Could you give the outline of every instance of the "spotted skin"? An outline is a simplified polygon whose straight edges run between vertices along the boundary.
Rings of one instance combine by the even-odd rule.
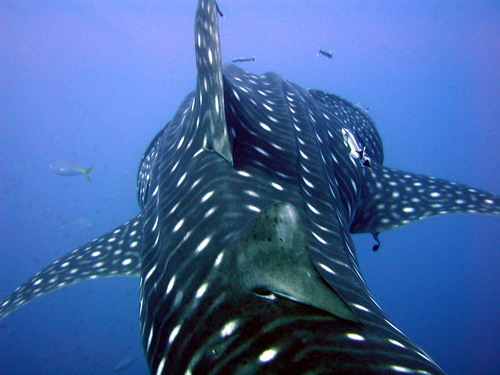
[[[355,105],[332,94],[302,88],[273,73],[253,75],[232,65],[222,66],[216,4],[213,0],[199,0],[195,21],[195,46],[198,75],[196,90],[187,96],[172,119],[152,141],[139,166],[138,195],[141,211],[137,218],[55,262],[20,287],[1,304],[0,312],[3,316],[37,296],[73,282],[100,276],[139,275],[141,280],[140,324],[146,357],[152,374],[443,374],[441,369],[387,319],[372,297],[360,273],[351,233],[384,231],[432,215],[456,212],[499,213],[498,196],[456,184],[383,167],[383,146],[372,119]],[[345,143],[345,129],[360,149],[365,149],[373,166],[366,168]],[[63,281],[56,284],[45,282],[55,275]]]
[[[0,318],[3,318],[23,305],[36,298],[59,288],[90,279],[119,276],[139,276],[141,267],[140,260],[140,253],[142,237],[142,217],[140,213],[137,217],[125,223],[111,231],[68,253],[34,275],[28,280],[13,291],[0,305]]]
[[[370,197],[362,204],[362,208],[353,222],[351,229],[352,233],[377,232],[393,229],[403,225],[435,215],[454,213],[475,213],[495,215],[500,215],[500,198],[490,192],[454,182],[384,167],[376,166],[366,172],[363,196]]]

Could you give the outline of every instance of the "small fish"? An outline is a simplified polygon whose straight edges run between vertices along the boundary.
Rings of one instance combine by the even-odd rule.
[[[91,229],[96,227],[96,225],[94,221],[88,218],[84,217],[78,218],[74,220],[67,220],[63,218],[59,217],[62,222],[60,226],[58,227],[62,228],[67,227],[72,227],[80,229]]]
[[[321,55],[326,56],[326,57],[331,59],[333,57],[333,53],[330,51],[328,51],[321,49],[320,48],[318,53],[317,56]]]
[[[50,166],[50,169],[55,173],[62,176],[74,176],[83,175],[90,183],[90,173],[94,166],[88,168],[84,168],[72,161],[61,160],[53,162]]]
[[[253,57],[243,57],[235,58],[230,61],[234,62],[254,62],[255,60],[255,56]]]
[[[129,357],[122,360],[116,365],[114,372],[116,373],[124,370],[131,366],[138,358],[139,356],[137,353],[137,355],[133,357]]]
[[[366,152],[366,145],[362,148],[359,147],[359,144],[356,138],[352,132],[345,128],[342,128],[342,133],[344,145],[349,148],[350,152],[349,156],[353,159],[359,159],[362,166],[367,167],[371,167],[371,160],[368,156]]]

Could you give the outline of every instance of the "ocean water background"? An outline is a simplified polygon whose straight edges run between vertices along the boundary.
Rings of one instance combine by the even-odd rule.
[[[196,2],[184,0],[149,1],[79,1],[1,0],[0,9],[0,298],[51,261],[134,216],[138,211],[135,186],[138,163],[149,142],[174,113],[183,98],[195,87],[193,22]],[[232,0],[218,1],[225,16],[220,22],[223,61],[242,56],[256,56],[256,61],[239,66],[255,73],[273,71],[302,86],[329,91],[370,108],[385,145],[385,165],[436,176],[499,192],[500,3],[496,1],[435,1]],[[499,218],[474,215],[455,215],[428,219],[381,235],[382,246],[376,254],[370,249],[374,242],[369,235],[355,236],[362,270],[374,296],[391,320],[450,374],[498,374],[500,337]],[[88,281],[50,294],[32,302],[0,322],[0,374],[111,374],[120,360],[141,353],[139,359],[122,374],[147,374],[147,367],[142,353],[138,316],[138,278],[119,278]],[[86,167],[95,165],[90,184],[82,177],[56,176],[48,166],[56,160],[73,160]],[[333,51],[333,59],[315,56],[319,47]],[[84,217],[95,225],[79,225]]]

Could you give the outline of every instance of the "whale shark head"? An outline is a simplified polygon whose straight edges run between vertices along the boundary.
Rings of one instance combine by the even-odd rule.
[[[200,0],[196,11],[194,41],[197,71],[196,90],[187,96],[172,119],[151,142],[140,164],[137,181],[140,211],[135,218],[63,256],[25,282],[0,303],[1,318],[37,297],[70,284],[93,278],[128,275],[141,277],[140,319],[143,344],[151,374],[185,374],[372,373],[442,374],[441,369],[415,344],[391,323],[372,297],[359,270],[352,235],[358,233],[380,233],[430,216],[451,213],[499,214],[500,198],[492,193],[453,182],[385,167],[382,142],[374,123],[364,109],[334,94],[302,88],[274,73],[251,74],[235,66],[222,64],[217,5],[214,0]]]

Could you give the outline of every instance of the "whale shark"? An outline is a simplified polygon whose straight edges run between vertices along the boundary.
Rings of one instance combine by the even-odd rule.
[[[330,93],[304,89],[272,73],[253,75],[231,65],[222,66],[215,1],[199,1],[195,24],[197,88],[181,105],[173,119],[156,136],[145,153],[139,169],[138,186],[140,213],[133,219],[59,259],[20,286],[0,304],[2,318],[36,297],[70,284],[99,277],[135,275],[141,278],[141,331],[151,373],[353,373],[442,373],[435,363],[388,320],[371,296],[357,265],[352,233],[379,233],[434,215],[461,212],[499,214],[499,200],[496,195],[460,184],[384,167],[382,144],[373,121],[350,102]]]

